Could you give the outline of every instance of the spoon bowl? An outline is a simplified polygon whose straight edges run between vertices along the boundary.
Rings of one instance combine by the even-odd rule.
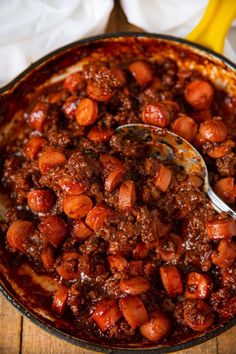
[[[236,212],[225,203],[222,199],[217,196],[210,186],[209,181],[208,169],[204,160],[197,150],[187,141],[183,138],[168,130],[151,125],[143,124],[126,124],[128,125],[123,125],[117,128],[116,131],[124,140],[133,140],[137,142],[144,143],[148,146],[148,155],[157,158],[162,161],[170,162],[184,169],[187,174],[194,173],[203,179],[204,183],[204,189],[211,200],[215,210],[219,212],[226,212],[236,220]]]

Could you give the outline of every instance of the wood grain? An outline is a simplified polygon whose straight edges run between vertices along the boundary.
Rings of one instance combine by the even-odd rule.
[[[35,325],[26,318],[23,318],[17,310],[12,307],[3,297],[0,297],[0,354],[84,354],[91,354],[95,352],[77,347],[61,340],[47,333]],[[178,354],[236,354],[235,338],[236,334],[236,328],[232,328],[218,337],[200,345],[175,353]],[[142,32],[142,29],[139,28],[128,23],[126,18],[120,6],[118,1],[115,1],[115,6],[111,14],[106,31],[106,32],[129,31]]]
[[[22,319],[21,314],[2,296],[0,298],[0,354],[14,354],[20,352],[21,344]]]

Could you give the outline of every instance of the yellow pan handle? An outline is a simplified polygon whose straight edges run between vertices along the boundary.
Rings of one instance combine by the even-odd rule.
[[[193,30],[186,38],[191,41],[195,42],[211,49],[218,53],[223,53],[224,47],[224,42],[232,22],[236,16],[236,0],[209,0],[207,7],[203,16],[201,20],[198,24]]]

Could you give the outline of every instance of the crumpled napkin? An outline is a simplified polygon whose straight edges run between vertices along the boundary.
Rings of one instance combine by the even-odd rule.
[[[53,50],[76,40],[104,32],[109,18],[110,13],[114,5],[114,0],[0,0],[0,86],[11,80],[23,70],[31,63]],[[121,4],[125,12],[129,22],[136,25],[149,32],[153,32],[171,34],[177,36],[184,37],[191,31],[201,18],[208,0],[200,0],[196,1],[184,0],[121,0]],[[228,40],[225,47],[225,55],[232,60],[236,62],[236,45],[234,49]],[[236,44],[236,27],[230,33],[232,43],[232,35]]]
[[[128,21],[133,24],[144,29],[146,31],[172,35],[182,37],[186,37],[198,23],[202,17],[208,2],[208,0],[198,0],[196,1],[186,0],[121,0],[122,7],[126,14]],[[234,22],[227,39],[226,39],[224,51],[224,55],[233,62],[236,62],[236,20]]]
[[[0,0],[0,86],[12,79],[28,66],[28,65],[41,57],[57,48],[81,38],[103,33],[106,27],[109,16],[113,6],[113,0]]]

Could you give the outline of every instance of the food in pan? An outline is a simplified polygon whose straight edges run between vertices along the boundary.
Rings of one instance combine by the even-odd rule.
[[[125,145],[115,130],[118,126],[129,123],[144,123],[171,130],[193,144],[204,157],[210,172],[210,182],[218,195],[234,208],[236,195],[235,181],[236,163],[235,145],[236,129],[236,99],[217,88],[195,70],[180,70],[171,58],[158,62],[132,59],[120,62],[92,60],[85,64],[81,70],[68,75],[63,81],[41,88],[30,94],[28,106],[24,111],[25,124],[14,143],[7,146],[2,159],[1,192],[8,196],[10,205],[1,226],[1,238],[4,242],[13,276],[21,279],[24,289],[35,296],[42,305],[54,314],[56,326],[76,336],[111,344],[144,343],[173,344],[194,336],[198,333],[206,333],[230,320],[236,314],[236,296],[235,292],[236,224],[227,214],[215,212],[203,189],[203,180],[194,173],[188,174],[170,162],[166,163],[148,155],[144,145],[127,139]],[[34,280],[45,276],[51,281],[50,291]]]

